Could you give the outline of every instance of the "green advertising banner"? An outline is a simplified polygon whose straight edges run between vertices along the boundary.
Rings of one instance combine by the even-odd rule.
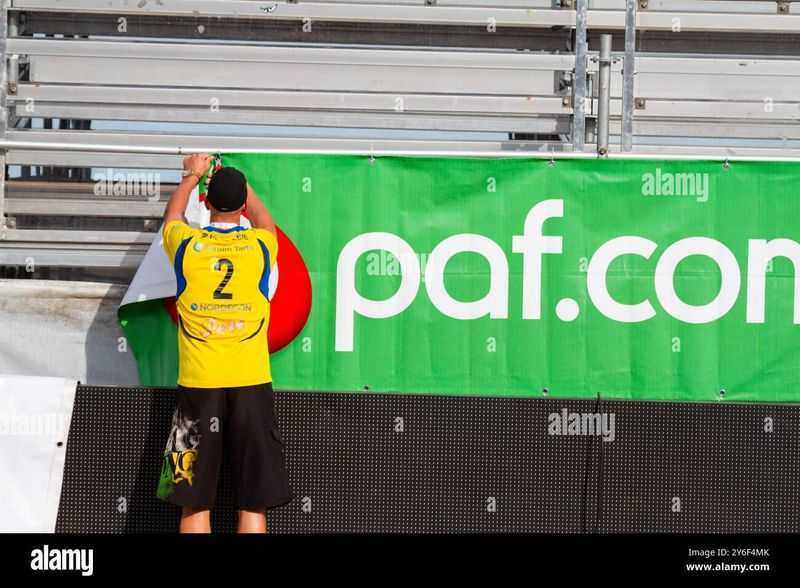
[[[276,389],[569,397],[702,401],[800,401],[800,273],[800,165],[788,162],[489,158],[446,158],[244,154],[223,154],[223,164],[239,168],[273,213],[277,223],[302,256],[311,280],[311,309],[303,330],[271,358]],[[123,306],[119,314],[138,361],[144,384],[172,386],[175,381],[175,329],[163,307],[152,301]],[[279,296],[292,297],[292,283],[278,279]]]

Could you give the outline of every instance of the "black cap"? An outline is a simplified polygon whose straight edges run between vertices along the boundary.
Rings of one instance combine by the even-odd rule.
[[[239,209],[245,204],[247,196],[247,185],[245,177],[239,170],[231,167],[224,167],[214,172],[208,187],[206,199],[209,204],[215,209],[221,212],[231,212]]]

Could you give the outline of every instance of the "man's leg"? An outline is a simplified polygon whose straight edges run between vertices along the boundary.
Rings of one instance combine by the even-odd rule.
[[[210,533],[210,508],[215,503],[218,478],[222,458],[224,441],[223,437],[225,408],[225,395],[222,389],[187,388],[179,386],[176,392],[177,405],[173,418],[172,428],[165,450],[164,461],[157,494],[159,498],[182,507],[179,529],[180,533]]]
[[[239,518],[238,530],[242,533],[267,533],[266,512],[269,508],[287,503],[291,498],[287,474],[284,466],[283,445],[275,421],[271,384],[267,384],[227,389],[228,419],[226,426],[229,456]]]
[[[266,511],[255,511],[239,510],[238,529],[238,533],[260,533],[262,534],[267,532]]]
[[[200,509],[189,507],[183,507],[180,522],[180,533],[211,533],[210,522],[210,511],[207,509]]]

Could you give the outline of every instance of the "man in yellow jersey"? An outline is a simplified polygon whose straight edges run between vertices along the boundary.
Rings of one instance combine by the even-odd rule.
[[[179,371],[176,409],[166,449],[158,492],[159,498],[183,507],[180,526],[181,532],[210,532],[210,510],[214,504],[223,449],[230,462],[239,515],[238,532],[266,532],[266,510],[286,503],[292,498],[285,466],[282,439],[275,419],[267,338],[270,310],[267,283],[277,257],[277,238],[272,216],[247,183],[243,174],[234,168],[221,168],[212,175],[205,203],[210,212],[210,225],[201,229],[188,226],[184,214],[190,194],[212,162],[209,155],[192,155],[184,160],[184,177],[167,204],[163,228],[163,246],[175,270],[177,289]],[[246,209],[252,228],[240,226],[240,217]]]

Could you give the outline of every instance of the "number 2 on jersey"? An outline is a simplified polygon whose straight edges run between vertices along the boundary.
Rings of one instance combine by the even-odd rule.
[[[225,258],[217,260],[214,266],[214,271],[222,271],[223,267],[225,267],[225,275],[217,287],[214,291],[213,296],[214,299],[232,299],[232,293],[226,292],[223,291],[229,282],[234,272],[234,266],[231,260]]]

